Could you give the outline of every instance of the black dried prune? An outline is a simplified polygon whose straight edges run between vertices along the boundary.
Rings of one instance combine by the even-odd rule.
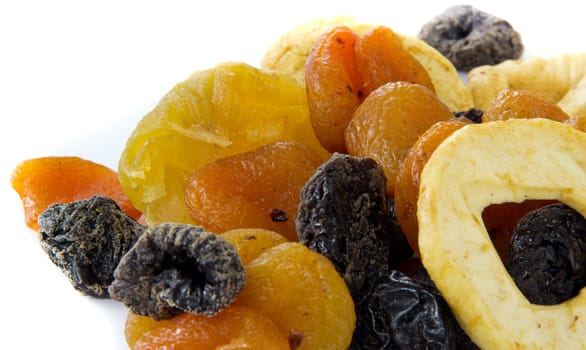
[[[398,269],[399,266],[407,261],[414,253],[397,219],[395,207],[395,201],[393,196],[387,196],[387,211],[390,222],[389,239],[388,265],[392,269]]]
[[[557,203],[548,205],[530,212],[520,219],[513,232],[507,264],[507,269],[521,291],[531,303],[545,305],[554,305],[562,302],[578,294],[581,288],[586,285],[586,219],[577,211],[563,203]]]
[[[449,8],[424,25],[420,31],[418,37],[447,57],[458,70],[466,71],[481,65],[493,65],[508,59],[516,59],[521,57],[524,49],[520,34],[514,30],[510,23],[495,16],[479,10],[469,5],[457,5]]]
[[[112,298],[122,302],[136,314],[149,316],[155,319],[168,319],[182,312],[190,312],[209,316],[214,315],[232,303],[245,284],[246,274],[241,260],[236,249],[229,242],[217,235],[206,231],[200,227],[184,224],[165,223],[157,226],[147,228],[128,253],[123,257],[114,273],[115,278],[109,289]]]
[[[470,109],[462,111],[457,111],[453,112],[454,117],[459,118],[466,118],[471,121],[475,123],[481,123],[482,119],[483,111],[479,109],[474,108],[470,108]]]
[[[394,270],[387,273],[381,273],[372,282],[356,304],[357,322],[350,350],[383,349],[448,349],[461,350],[478,348],[463,331],[455,319],[448,305],[442,297],[424,271],[410,277],[398,271]]]
[[[38,220],[40,231],[40,244],[51,260],[56,265],[65,273],[74,288],[87,295],[98,297],[108,297],[108,288],[113,279],[113,272],[123,255],[129,250],[143,230],[142,226],[134,220],[123,213],[114,200],[101,196],[95,196],[88,199],[67,203],[53,204],[40,214]]]
[[[359,296],[364,285],[375,272],[388,270],[392,234],[395,227],[390,219],[386,201],[386,181],[383,170],[374,160],[335,153],[328,161],[322,164],[301,190],[301,199],[296,224],[299,241],[311,249],[329,258],[346,283],[353,297]]]

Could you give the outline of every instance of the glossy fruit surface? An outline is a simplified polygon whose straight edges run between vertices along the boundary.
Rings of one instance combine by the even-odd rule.
[[[96,195],[101,195],[114,199],[125,213],[136,220],[142,215],[129,201],[121,186],[116,172],[105,166],[80,157],[58,156],[51,156],[26,160],[17,165],[11,176],[11,185],[19,195],[23,204],[26,224],[31,228],[37,230],[39,227],[37,221],[39,215],[50,205],[56,203],[69,203],[77,200],[86,199]]]
[[[278,232],[291,241],[296,241],[295,219],[297,215],[301,188],[322,162],[318,154],[310,148],[298,142],[278,142],[266,145],[252,151],[227,157],[202,166],[188,179],[185,196],[188,212],[196,224],[217,233],[240,228],[262,228]]]
[[[421,85],[404,82],[387,83],[373,91],[357,109],[345,132],[345,138],[349,153],[354,156],[372,158],[383,167],[387,180],[387,193],[393,196],[396,177],[401,163],[408,151],[418,138],[422,134],[437,121],[453,119],[451,111],[442,103],[432,91]]]

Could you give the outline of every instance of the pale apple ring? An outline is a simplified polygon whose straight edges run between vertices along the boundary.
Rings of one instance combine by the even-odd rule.
[[[472,124],[455,131],[435,150],[422,172],[418,204],[419,240],[422,262],[451,308],[463,328],[475,343],[484,349],[586,349],[586,287],[577,296],[557,305],[547,306],[531,304],[518,289],[502,263],[485,229],[481,215],[483,208],[492,203],[521,202],[527,199],[557,199],[567,204],[586,217],[586,134],[562,123],[544,119],[516,119],[482,124]]]
[[[584,93],[586,89],[586,53],[578,53],[576,54],[566,54],[550,57],[535,57],[519,60],[508,60],[496,65],[485,65],[474,68],[468,74],[468,86],[471,92],[476,108],[484,110],[503,89],[529,90],[544,96],[557,103],[559,107],[571,116],[586,117],[586,100]]]

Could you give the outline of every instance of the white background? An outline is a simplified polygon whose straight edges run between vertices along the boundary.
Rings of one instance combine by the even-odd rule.
[[[365,22],[384,24],[403,34],[416,35],[422,24],[455,2],[445,1],[291,1],[287,2],[243,1],[83,1],[0,1],[0,146],[0,190],[2,230],[0,234],[0,316],[3,321],[1,347],[60,349],[125,349],[123,330],[125,309],[113,302],[82,297],[50,262],[39,246],[37,236],[25,226],[20,200],[9,184],[10,173],[19,162],[25,159],[50,155],[77,155],[115,168],[123,145],[138,120],[176,83],[187,78],[193,71],[209,68],[219,62],[231,60],[258,65],[267,47],[286,31],[311,18],[351,15]],[[566,1],[543,2],[548,6],[525,2],[469,1],[479,8],[508,20],[522,35],[527,55],[549,56],[566,52],[586,52],[586,43],[579,4]]]

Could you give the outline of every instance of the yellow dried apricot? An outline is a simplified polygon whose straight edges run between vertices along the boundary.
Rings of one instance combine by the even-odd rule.
[[[288,241],[284,236],[276,232],[268,230],[251,228],[247,229],[236,229],[227,231],[220,234],[220,235],[235,247],[242,261],[243,265],[246,265],[253,260],[259,255],[268,249],[281,243],[284,243]]]
[[[267,250],[246,266],[247,280],[246,285],[234,303],[238,305],[244,305],[264,312],[275,322],[285,337],[300,350],[312,349],[347,349],[350,344],[356,320],[353,300],[343,280],[327,258],[298,243],[290,242],[277,245]]]
[[[278,232],[291,241],[297,240],[295,221],[297,215],[301,189],[305,183],[323,161],[314,150],[298,142],[278,142],[266,145],[246,153],[230,156],[202,166],[187,180],[185,197],[188,212],[196,224],[204,227],[210,231],[218,233],[237,228],[262,228]]]
[[[218,314],[212,317],[186,313],[181,314],[169,320],[155,321],[147,317],[129,313],[126,321],[125,330],[128,345],[132,350],[163,349],[219,349],[275,349],[290,350],[289,342],[281,333],[278,327],[272,322],[268,316],[252,308],[240,306],[229,306]]]
[[[420,177],[422,171],[430,156],[440,143],[455,131],[469,124],[464,118],[459,118],[446,121],[441,121],[434,124],[420,136],[410,149],[401,164],[397,175],[394,192],[396,217],[412,248],[417,255],[419,254],[418,241],[417,202],[419,193]]]
[[[569,119],[569,115],[564,112],[561,108],[544,96],[528,90],[521,90],[505,89],[498,94],[496,98],[489,103],[482,116],[482,122],[487,122],[499,120],[516,119],[527,119],[539,117],[564,122]]]
[[[132,205],[121,187],[117,173],[106,166],[79,157],[67,156],[51,156],[26,160],[17,165],[11,176],[11,185],[19,195],[23,203],[26,225],[35,230],[39,228],[37,221],[39,215],[50,205],[56,203],[67,203],[91,197],[95,195],[102,195],[113,199],[126,214],[136,219],[141,218],[141,213]]]
[[[345,132],[345,139],[349,154],[356,156],[372,158],[383,167],[387,180],[387,191],[389,195],[394,195],[395,180],[401,163],[408,151],[418,138],[422,134],[437,121],[453,119],[453,114],[438,98],[432,91],[422,85],[405,82],[394,82],[385,84],[372,92],[356,110]]]
[[[231,62],[217,65],[213,68],[195,73],[185,81],[178,84],[164,96],[155,108],[142,118],[129,138],[120,158],[118,170],[122,186],[133,204],[144,213],[147,223],[152,224],[170,221],[188,223],[194,223],[187,211],[185,203],[185,186],[190,175],[203,165],[224,157],[249,151],[275,141],[297,141],[305,144],[324,157],[329,155],[321,146],[315,136],[310,122],[305,87],[287,75],[255,68],[249,65]]]

